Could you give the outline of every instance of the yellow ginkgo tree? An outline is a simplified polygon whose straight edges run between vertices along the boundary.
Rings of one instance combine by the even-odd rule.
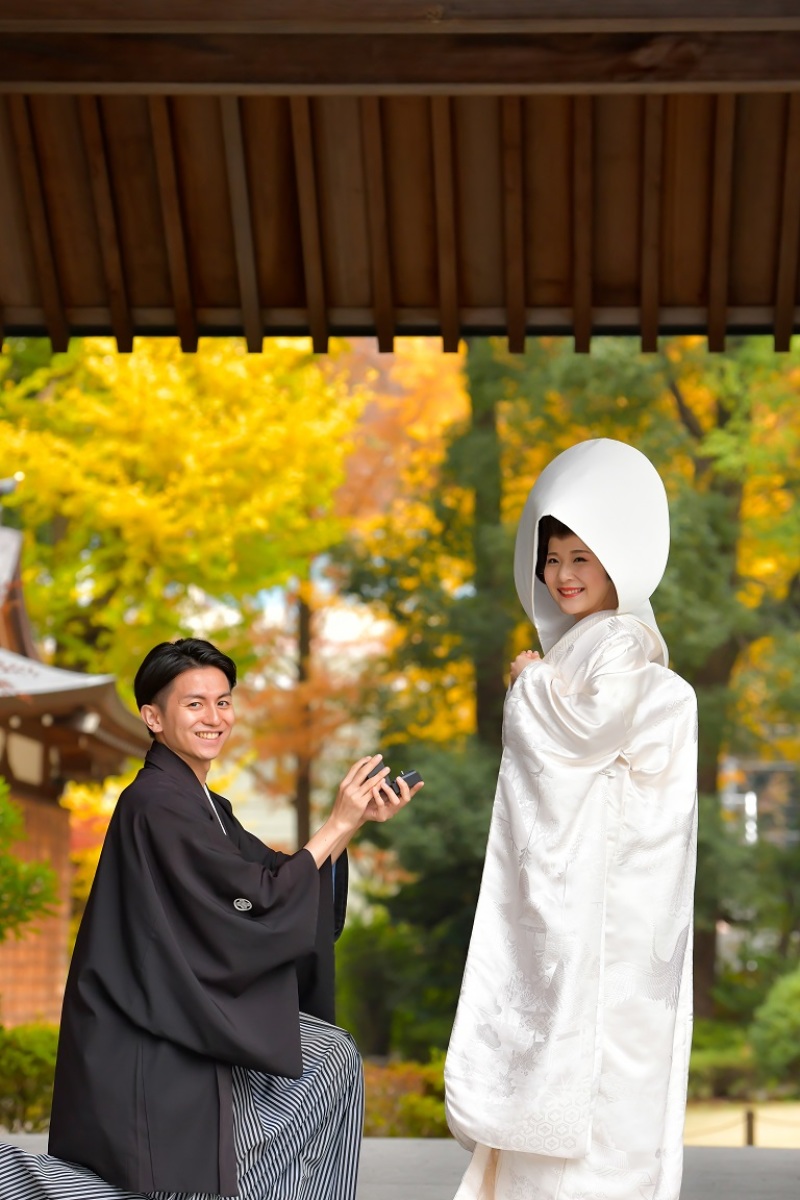
[[[308,561],[337,542],[343,525],[333,504],[363,401],[361,388],[352,386],[342,358],[317,359],[302,340],[265,341],[263,354],[249,355],[241,340],[202,341],[196,355],[184,356],[174,340],[139,338],[133,354],[119,356],[106,339],[73,340],[68,354],[55,356],[33,370],[19,371],[27,348],[7,344],[0,376],[0,473],[24,472],[25,478],[11,502],[17,511],[7,515],[25,530],[24,587],[37,633],[49,642],[55,663],[80,669],[117,671],[125,679],[150,644],[186,629],[193,612],[228,605],[241,612],[255,610],[259,593],[305,571]]]

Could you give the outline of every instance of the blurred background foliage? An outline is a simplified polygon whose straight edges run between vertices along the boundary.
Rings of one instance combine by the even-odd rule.
[[[55,874],[46,863],[21,859],[17,852],[20,842],[25,840],[24,819],[21,809],[10,797],[8,784],[0,777],[0,942],[13,935],[19,937],[36,920],[54,912],[58,902],[58,892]]]
[[[529,339],[526,355],[510,356],[501,341],[476,338],[451,357],[425,339],[400,340],[394,356],[380,356],[368,341],[337,345],[329,359],[313,358],[306,343],[277,339],[252,356],[238,340],[203,341],[196,356],[182,356],[173,342],[138,339],[133,355],[120,356],[101,338],[73,342],[67,355],[51,356],[45,344],[9,338],[0,361],[0,434],[4,474],[25,471],[25,482],[6,503],[4,519],[25,531],[25,594],[45,656],[62,667],[116,672],[125,691],[144,651],[157,640],[193,631],[213,637],[241,662],[239,761],[269,805],[293,805],[300,844],[326,804],[342,766],[366,750],[380,749],[394,770],[415,766],[427,781],[409,813],[366,834],[353,851],[361,893],[339,947],[340,1016],[374,1062],[375,1123],[405,1076],[394,1060],[415,1060],[417,1106],[399,1122],[407,1132],[439,1120],[441,1052],[447,1044],[478,890],[498,762],[508,662],[520,649],[537,645],[513,591],[512,560],[516,521],[538,472],[560,451],[585,437],[610,436],[635,444],[655,462],[669,491],[673,536],[670,564],[653,603],[675,667],[696,689],[699,697],[701,818],[696,931],[696,1038],[692,1087],[697,1097],[800,1088],[784,1017],[800,963],[800,819],[787,808],[781,832],[748,840],[737,813],[721,803],[726,762],[745,759],[794,765],[800,756],[800,348],[775,356],[767,338],[729,338],[726,354],[709,355],[702,338],[665,338],[656,354],[642,355],[631,340],[604,338],[582,357],[564,339]],[[107,795],[72,793],[78,876],[85,895],[114,787]]]

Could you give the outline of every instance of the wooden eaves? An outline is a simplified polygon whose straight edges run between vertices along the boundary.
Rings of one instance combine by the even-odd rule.
[[[800,2],[721,0],[596,0],[412,2],[408,0],[226,0],[0,0],[0,322],[9,333],[47,334],[58,349],[73,335],[105,331],[127,350],[136,333],[177,334],[187,350],[203,335],[242,333],[253,350],[267,334],[309,334],[320,352],[332,333],[374,334],[385,351],[401,333],[439,334],[450,351],[464,334],[503,333],[518,351],[527,333],[572,333],[580,350],[599,332],[635,333],[650,350],[661,332],[698,331],[721,349],[729,332],[768,331],[782,350],[798,325],[798,262],[800,226]]]
[[[39,660],[23,595],[21,573],[22,536],[19,531],[0,526],[0,774],[9,780],[18,794],[32,792],[15,770],[15,743],[26,742],[25,755],[29,758],[31,747],[38,751],[40,776],[33,791],[37,796],[57,799],[66,780],[102,779],[123,769],[128,758],[142,758],[150,743],[144,723],[123,704],[112,675],[90,675],[57,668]]]

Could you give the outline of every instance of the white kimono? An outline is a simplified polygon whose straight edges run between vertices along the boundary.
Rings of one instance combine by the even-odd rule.
[[[691,941],[696,828],[696,703],[692,688],[661,663],[661,639],[636,616],[601,613],[578,621],[547,654],[524,670],[507,696],[504,717],[504,746],[479,903],[445,1072],[448,1120],[456,1138],[475,1151],[456,1200],[677,1200],[680,1191],[683,1125],[691,1032]]]

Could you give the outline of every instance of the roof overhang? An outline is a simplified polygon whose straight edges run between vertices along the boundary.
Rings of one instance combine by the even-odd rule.
[[[226,0],[0,0],[0,225],[0,320],[9,332],[46,333],[61,347],[72,333],[111,332],[126,349],[135,333],[178,334],[189,350],[202,334],[243,333],[254,350],[268,334],[310,334],[321,351],[331,333],[376,334],[384,350],[401,333],[440,333],[450,350],[464,333],[506,333],[517,350],[528,332],[573,333],[584,350],[593,332],[632,332],[650,349],[659,331],[698,330],[720,348],[728,331],[769,331],[783,349],[798,321],[798,230],[800,226],[800,3],[771,0],[627,0],[453,0]]]
[[[65,670],[40,661],[34,642],[23,595],[20,568],[22,536],[19,531],[0,526],[0,759],[20,734],[55,752],[56,776],[67,778],[100,778],[121,770],[127,757],[143,757],[151,741],[142,721],[125,706],[116,689],[113,675],[93,675]]]
[[[110,675],[91,675],[63,670],[0,648],[0,724],[16,728],[32,721],[40,727],[41,740],[47,741],[59,731],[70,730],[74,740],[90,738],[113,752],[121,763],[125,757],[140,757],[149,748],[150,740],[142,721],[127,709],[117,693],[114,677]]]

